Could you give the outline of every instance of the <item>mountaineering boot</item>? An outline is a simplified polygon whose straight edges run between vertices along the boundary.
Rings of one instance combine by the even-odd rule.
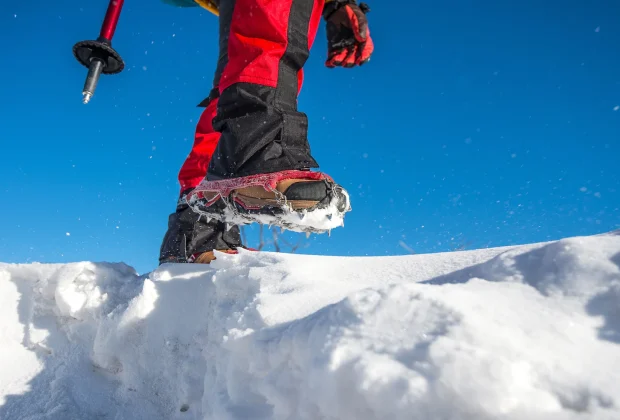
[[[194,254],[192,261],[187,261],[189,262],[203,264],[208,264],[212,261],[216,259],[214,250],[198,254]],[[225,250],[219,249],[216,251],[223,252],[229,254],[237,254],[239,251],[231,249]]]
[[[207,220],[188,206],[186,201],[189,191],[185,191],[178,202],[176,211],[169,216],[168,229],[161,244],[159,260],[160,264],[167,263],[208,263],[214,259],[214,250],[230,253],[236,253],[236,249],[242,246],[240,231],[237,226],[230,226],[228,230],[226,224],[215,220]]]
[[[286,171],[215,180],[205,180],[187,195],[187,202],[192,209],[205,216],[207,220],[215,220],[229,224],[242,225],[254,222],[278,226],[292,231],[321,233],[343,225],[344,214],[351,209],[348,193],[328,176],[322,173],[303,170],[290,170]]]

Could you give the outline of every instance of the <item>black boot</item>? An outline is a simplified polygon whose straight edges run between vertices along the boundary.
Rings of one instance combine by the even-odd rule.
[[[208,218],[212,218],[233,224],[242,225],[256,222],[276,226],[293,231],[322,233],[343,225],[345,213],[351,210],[348,193],[328,176],[319,172],[289,170],[243,177],[214,180],[206,179],[188,194],[189,205],[197,212]]]
[[[238,226],[233,226],[227,230],[225,223],[213,219],[208,222],[205,217],[201,217],[186,204],[185,197],[189,191],[185,191],[179,200],[176,211],[169,216],[168,229],[163,239],[160,251],[159,264],[170,263],[204,262],[205,258],[200,258],[200,254],[212,252],[213,250],[224,251],[234,250],[242,245],[240,233]]]

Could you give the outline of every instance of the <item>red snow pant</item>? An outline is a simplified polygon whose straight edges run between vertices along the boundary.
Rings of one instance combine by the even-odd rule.
[[[193,147],[179,173],[181,192],[194,188],[205,178],[220,179],[286,170],[319,167],[311,155],[307,137],[307,116],[297,111],[297,98],[302,82],[302,68],[307,59],[319,25],[325,0],[220,0],[220,54],[214,82],[214,92],[201,105],[206,106],[197,125]]]

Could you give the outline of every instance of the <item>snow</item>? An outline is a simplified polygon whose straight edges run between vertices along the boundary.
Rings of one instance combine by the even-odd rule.
[[[620,236],[618,232],[523,246],[439,254],[392,257],[334,257],[291,255],[243,251],[238,255],[220,254],[211,265],[167,264],[142,277],[127,265],[85,262],[69,264],[0,264],[0,419],[537,419],[620,419]]]

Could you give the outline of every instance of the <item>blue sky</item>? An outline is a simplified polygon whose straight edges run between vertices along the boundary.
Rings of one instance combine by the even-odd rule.
[[[324,69],[326,49],[323,24],[308,63],[299,107],[310,117],[310,143],[322,169],[351,191],[353,209],[342,228],[328,235],[313,235],[303,253],[339,255],[391,255],[407,253],[402,242],[418,253],[446,251],[464,244],[471,248],[534,242],[608,231],[620,227],[620,109],[620,64],[620,3],[609,1],[426,1],[372,1],[369,18],[377,49],[372,61],[361,69]],[[5,59],[0,85],[3,102],[0,163],[0,262],[124,261],[145,273],[156,266],[160,242],[177,197],[177,172],[189,150],[200,109],[194,106],[208,94],[217,55],[217,19],[199,9],[176,9],[153,0],[127,0],[113,44],[128,64],[121,75],[103,77],[92,103],[81,105],[81,90],[86,72],[72,57],[71,48],[77,40],[96,38],[108,1],[58,2],[3,2],[0,6],[0,40]],[[255,229],[247,234],[255,246]]]

